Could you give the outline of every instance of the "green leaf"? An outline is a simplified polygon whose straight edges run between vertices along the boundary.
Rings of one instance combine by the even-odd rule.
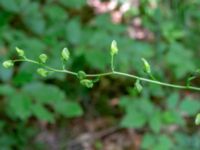
[[[0,84],[0,95],[6,96],[5,95],[7,96],[12,95],[15,93],[15,89],[11,86],[6,84]]]
[[[167,102],[167,108],[170,109],[176,109],[178,102],[180,98],[179,99],[179,94],[177,93],[173,93],[168,97]]]
[[[81,40],[82,33],[81,28],[80,21],[77,19],[73,19],[72,21],[71,19],[67,25],[66,30],[66,36],[68,40],[71,44],[78,45]]]
[[[151,117],[150,115],[149,121],[149,125],[153,132],[158,133],[159,133],[162,125],[162,116],[161,116],[159,111],[157,112],[155,112]]]
[[[164,135],[160,135],[162,136],[159,136],[155,145],[153,149],[154,150],[170,150],[172,148],[173,144],[171,140],[168,136]]]
[[[141,148],[146,149],[153,149],[153,147],[156,143],[156,136],[152,135],[153,134],[146,133],[143,137],[141,145]]]
[[[38,103],[36,104],[32,104],[31,108],[34,116],[41,121],[46,121],[52,123],[54,122],[54,118],[53,113],[49,111],[42,105]]]
[[[25,25],[27,28],[28,29],[32,32],[36,34],[41,35],[44,33],[46,25],[45,19],[44,19],[43,15],[40,10],[41,9],[39,3],[34,2],[30,2],[25,6],[26,8],[25,10],[24,8],[23,15],[21,15],[22,20]]]
[[[62,90],[55,86],[47,84],[37,82],[35,83],[30,83],[25,86],[24,86],[22,90],[28,94],[33,98],[34,98],[36,102],[46,104],[53,104],[57,101],[64,100],[66,99],[64,92]]]
[[[137,111],[132,111],[130,114],[130,112],[126,114],[123,118],[121,122],[121,126],[123,127],[130,128],[142,128],[145,124],[147,121],[147,116],[141,112],[140,112],[136,110]]]
[[[19,7],[16,1],[17,0],[1,0],[0,2],[0,6],[1,6],[7,11],[14,12],[15,13],[19,11]]]
[[[56,111],[57,112],[62,115],[66,117],[77,117],[82,115],[83,113],[83,111],[79,104],[77,102],[67,101],[57,101],[56,103],[55,101],[55,105],[54,107]]]
[[[186,113],[190,116],[194,115],[200,111],[200,102],[196,100],[192,99],[189,97],[185,98],[180,104],[179,108],[182,112]]]
[[[74,10],[74,8],[79,9],[85,5],[86,5],[86,0],[75,0],[77,1],[71,0],[66,0],[68,1],[64,0],[59,0],[60,3],[67,7],[73,8]]]
[[[17,93],[13,94],[13,95],[9,97],[8,106],[8,107],[7,111],[10,116],[14,116],[23,120],[27,120],[31,115],[32,114],[31,109],[32,103],[30,97],[26,95],[23,93]]]

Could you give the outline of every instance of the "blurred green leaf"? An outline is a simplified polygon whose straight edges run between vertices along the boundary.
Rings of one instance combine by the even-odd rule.
[[[200,111],[200,102],[196,100],[189,97],[185,98],[180,104],[179,109],[184,113],[188,114],[190,116],[194,115]]]
[[[83,113],[83,111],[79,104],[77,102],[67,101],[58,101],[55,103],[55,107],[54,105],[56,112],[57,112],[66,117],[77,117],[82,115]]]
[[[16,93],[12,95],[11,95],[8,100],[8,105],[7,112],[11,117],[12,119],[12,116],[19,118],[23,120],[27,120],[31,115],[32,114],[31,112],[31,108],[32,104],[31,100],[29,96],[23,93]]]
[[[53,104],[57,101],[62,100],[62,101],[66,99],[65,96],[64,92],[57,87],[52,85],[45,84],[37,82],[38,83],[33,83],[27,84],[27,85],[23,87],[23,91],[30,95],[32,97],[39,103],[49,104]]]
[[[70,20],[67,25],[66,28],[66,37],[68,41],[72,44],[76,44],[75,45],[79,44],[79,43],[81,39],[81,34],[82,34],[80,22],[78,19],[72,19],[74,20]]]
[[[31,108],[34,116],[38,119],[42,121],[45,121],[53,123],[54,121],[54,115],[49,111],[42,105],[37,103],[38,104],[32,104]]]

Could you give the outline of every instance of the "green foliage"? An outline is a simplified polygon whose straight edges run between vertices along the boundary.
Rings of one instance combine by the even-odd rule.
[[[149,76],[153,81],[165,81],[185,85],[185,79],[192,76],[199,67],[199,36],[200,30],[198,26],[200,22],[199,9],[200,4],[198,0],[191,1],[187,0],[183,1],[179,0],[175,1],[161,1],[157,0],[153,1],[146,0],[140,1],[140,7],[132,7],[123,17],[123,22],[119,24],[113,24],[108,13],[104,14],[95,14],[93,8],[89,7],[86,0],[60,0],[56,1],[50,0],[45,1],[17,0],[0,0],[0,62],[11,58],[13,59],[17,58],[15,50],[17,46],[23,50],[24,54],[21,52],[17,54],[38,61],[43,65],[51,66],[60,70],[62,63],[59,57],[67,61],[63,66],[78,73],[77,78],[84,83],[85,87],[92,87],[95,81],[78,70],[84,70],[88,73],[104,72],[110,70],[110,61],[109,48],[112,40],[116,38],[117,44],[117,50],[120,49],[119,54],[115,56],[115,70],[118,70],[144,77]],[[199,125],[199,115],[194,116],[200,112],[199,95],[194,92],[184,90],[178,91],[154,85],[150,85],[140,80],[136,82],[131,78],[127,79],[112,77],[104,78],[95,86],[95,90],[88,90],[82,86],[78,86],[77,80],[61,73],[53,73],[43,66],[39,66],[40,70],[40,75],[46,76],[46,78],[40,78],[37,74],[32,73],[37,71],[38,67],[29,63],[19,62],[14,66],[11,60],[3,66],[11,69],[5,69],[0,64],[0,113],[1,117],[0,124],[0,141],[1,149],[39,149],[33,141],[39,127],[37,122],[43,122],[55,125],[59,129],[63,130],[60,121],[64,124],[65,129],[71,118],[78,117],[84,115],[94,118],[102,113],[117,121],[121,120],[120,126],[128,128],[137,128],[142,139],[142,144],[140,148],[146,150],[169,150],[173,149],[178,150],[200,150],[198,127],[195,127],[194,122]],[[140,18],[142,26],[139,29],[145,28],[145,33],[149,31],[150,35],[150,39],[138,40],[130,39],[127,34],[127,28],[133,18]],[[141,63],[141,58],[145,58],[151,65],[150,72],[156,76],[155,80],[142,70],[143,66],[147,73],[148,67]],[[119,107],[115,108],[108,106],[109,99],[114,98],[120,99]],[[195,73],[195,77],[190,81],[189,85],[199,86],[199,75]],[[70,50],[70,57],[66,52],[63,58],[61,50],[67,46]],[[143,91],[140,93],[135,93],[135,88]],[[130,86],[130,93],[126,90]],[[135,87],[131,87],[135,82]],[[93,104],[98,101],[97,105]],[[134,28],[130,25],[130,29]]]

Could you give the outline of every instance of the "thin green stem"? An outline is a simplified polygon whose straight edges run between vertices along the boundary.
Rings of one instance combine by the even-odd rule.
[[[147,82],[156,84],[169,87],[181,89],[187,89],[196,90],[200,91],[200,88],[198,87],[189,86],[185,86],[173,84],[171,84],[159,81],[149,79],[133,75],[121,72],[114,71],[113,74],[117,75],[124,76],[136,79]]]
[[[180,89],[182,89],[195,90],[200,91],[200,88],[198,87],[189,86],[185,86],[173,84],[163,82],[155,80],[145,78],[134,75],[129,74],[121,72],[115,71],[114,72],[113,63],[113,57],[110,58],[112,58],[111,63],[112,72],[101,73],[95,74],[87,74],[86,72],[86,77],[99,77],[115,75],[121,76],[128,77],[142,81],[159,85],[169,87]],[[47,66],[46,65],[30,59],[26,58],[24,59],[17,59],[12,61],[15,62],[27,62],[36,64],[41,66],[51,71],[56,72],[64,73],[69,74],[75,76],[79,75],[75,72],[64,69],[60,70],[61,69],[57,69]]]
[[[108,76],[113,74],[113,72],[106,72],[108,73],[104,73],[94,74],[86,74],[86,77],[97,77]]]
[[[111,69],[113,73],[114,71],[114,55],[111,54]]]

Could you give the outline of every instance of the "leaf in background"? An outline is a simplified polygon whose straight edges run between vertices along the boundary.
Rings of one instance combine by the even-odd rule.
[[[81,24],[80,24],[81,22],[77,19],[72,19],[74,20],[70,20],[67,25],[66,30],[66,37],[67,39],[71,44],[78,45],[81,39],[81,35],[82,33],[81,28]]]
[[[104,55],[106,54],[102,51],[88,50],[87,53],[84,54],[86,58],[86,60],[89,66],[90,66],[95,69],[104,70],[106,69],[106,67],[109,63],[109,57],[106,56],[108,55]],[[97,56],[99,57],[96,57]]]
[[[19,6],[16,1],[17,0],[0,0],[0,6],[1,6],[7,11],[14,12],[15,13],[19,11]]]
[[[37,82],[35,83],[31,83],[25,86],[24,86],[22,90],[28,94],[32,97],[39,103],[49,104],[53,104],[57,101],[61,100],[65,100],[65,96],[64,92],[57,87],[55,86],[42,83]]]
[[[46,24],[45,21],[45,20],[41,11],[40,12],[39,4],[34,2],[32,2],[28,4],[24,11],[24,12],[21,17],[22,17],[22,20],[26,26],[31,31],[36,34],[39,34],[40,35],[44,33]]]
[[[167,99],[166,104],[168,109],[174,109],[175,110],[177,106],[178,102],[180,98],[178,93],[172,93]]]
[[[184,99],[180,104],[179,108],[181,112],[186,113],[190,116],[194,115],[200,111],[200,102],[196,100],[189,97],[188,97]]]
[[[38,119],[42,121],[46,121],[52,123],[54,122],[54,117],[53,113],[52,113],[48,110],[43,105],[39,104],[32,104],[31,108],[32,110],[33,115]]]
[[[12,95],[15,93],[15,89],[11,86],[6,84],[0,84],[0,95],[6,96],[5,95],[7,96]]]
[[[149,122],[148,120],[149,124],[149,125],[152,131],[156,133],[159,133],[162,125],[162,118],[161,113],[162,112],[158,111],[156,112],[151,116],[149,118]]]
[[[153,149],[154,150],[170,150],[172,148],[173,144],[170,138],[171,137],[169,137],[165,135],[161,135],[157,137],[157,141]]]
[[[194,62],[190,60],[193,58],[193,54],[190,50],[185,48],[182,44],[178,43],[172,43],[170,46],[169,51],[166,56],[166,60],[168,64],[172,67],[172,70],[175,74],[177,78],[182,78],[187,75],[187,73],[193,72],[195,69],[196,68]]]
[[[86,5],[86,0],[75,0],[77,1],[71,0],[66,0],[68,1],[64,0],[59,0],[60,3],[67,7],[78,9],[79,9],[84,6]]]
[[[148,150],[153,149],[153,147],[156,143],[156,136],[152,135],[154,134],[146,133],[143,137],[142,139],[141,148],[146,149],[150,149]]]
[[[52,23],[58,24],[56,23],[59,21],[63,21],[67,20],[68,16],[67,12],[68,14],[67,10],[66,12],[64,8],[58,5],[54,5],[54,4],[52,5],[45,5],[44,8],[44,12],[45,16],[47,16],[51,22]]]
[[[145,124],[147,122],[147,118],[146,115],[141,112],[137,111],[134,111],[133,109],[133,111],[126,114],[121,121],[121,125],[122,127],[131,128],[142,128]]]
[[[67,101],[63,101],[59,100],[61,101],[56,101],[54,107],[55,111],[62,115],[66,117],[77,117],[82,115],[83,113],[83,111],[79,104],[77,102]]]
[[[32,104],[31,100],[29,96],[23,93],[16,93],[8,97],[8,102],[7,100],[8,105],[7,112],[10,116],[11,118],[14,117],[20,118],[22,120],[27,120],[31,115],[32,114],[31,109]]]

